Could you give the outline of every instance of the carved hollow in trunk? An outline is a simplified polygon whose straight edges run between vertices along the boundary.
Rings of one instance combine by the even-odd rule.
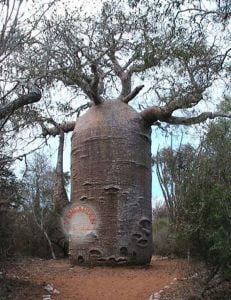
[[[73,263],[82,265],[129,264],[136,264],[141,265],[150,263],[152,251],[151,201],[151,147],[150,128],[134,109],[120,101],[110,101],[90,108],[84,115],[77,119],[72,138],[72,185],[71,196],[72,204],[66,211],[64,221],[68,226],[68,231],[70,238],[70,258]]]

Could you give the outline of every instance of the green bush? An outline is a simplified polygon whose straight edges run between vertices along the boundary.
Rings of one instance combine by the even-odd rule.
[[[164,149],[159,155],[158,160],[159,174],[161,181],[162,187],[165,192],[166,205],[171,223],[168,227],[168,240],[170,236],[175,241],[170,245],[176,245],[172,249],[178,254],[186,256],[190,253],[191,256],[199,258],[203,260],[212,274],[218,273],[225,279],[231,279],[231,171],[231,122],[223,120],[210,124],[208,131],[198,150],[189,145],[182,146],[178,149]],[[166,239],[166,233],[162,234],[164,239]]]

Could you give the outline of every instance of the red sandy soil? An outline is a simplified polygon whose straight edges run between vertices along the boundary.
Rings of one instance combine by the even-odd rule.
[[[44,288],[47,284],[51,284],[61,293],[51,295],[51,299],[67,300],[71,299],[82,300],[148,300],[151,294],[157,292],[172,282],[174,278],[180,278],[183,274],[185,261],[177,259],[162,259],[154,256],[150,266],[146,268],[134,267],[98,267],[90,268],[75,266],[71,266],[68,260],[49,260],[29,259],[18,262],[5,265],[6,274],[6,278],[18,281],[16,288],[8,289],[8,297],[0,299],[43,299],[43,295],[49,294]]]

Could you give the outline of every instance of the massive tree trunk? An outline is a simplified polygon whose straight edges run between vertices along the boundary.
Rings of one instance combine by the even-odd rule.
[[[70,256],[72,261],[77,264],[149,264],[152,254],[151,175],[151,146],[150,127],[145,122],[141,115],[129,106],[121,101],[103,102],[91,108],[77,120],[72,139],[72,189],[71,194],[72,206],[66,210],[64,219],[65,227],[70,235]]]

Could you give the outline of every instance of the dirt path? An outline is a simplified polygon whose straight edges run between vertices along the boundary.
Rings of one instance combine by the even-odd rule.
[[[23,288],[17,289],[17,293],[9,299],[42,299],[43,295],[50,294],[43,288],[47,284],[52,284],[61,293],[56,295],[52,295],[50,299],[65,300],[110,300],[148,300],[151,294],[158,291],[168,284],[175,278],[179,278],[182,274],[184,262],[180,260],[167,260],[159,259],[154,257],[150,267],[146,268],[122,267],[105,267],[85,268],[76,266],[72,268],[67,260],[50,261],[38,260],[32,260],[19,263],[8,269],[8,277],[16,278],[27,282]]]

